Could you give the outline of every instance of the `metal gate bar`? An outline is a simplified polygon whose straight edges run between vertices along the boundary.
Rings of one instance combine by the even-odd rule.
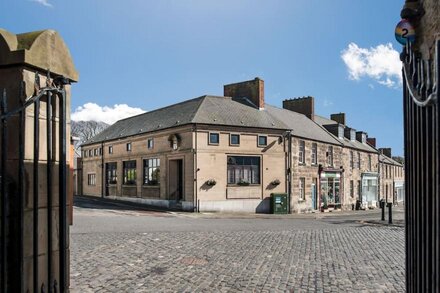
[[[440,274],[439,266],[440,230],[439,216],[440,210],[439,190],[440,186],[440,150],[439,103],[440,59],[440,40],[436,40],[435,60],[422,60],[418,54],[413,49],[411,44],[406,45],[402,54],[403,68],[403,83],[404,89],[403,94],[405,138],[405,207],[406,221],[405,225],[406,233],[406,286],[408,292],[440,292],[439,284]]]
[[[69,84],[69,80],[62,77],[58,77],[52,80],[48,71],[46,86],[41,89],[38,72],[35,77],[35,94],[23,100],[24,82],[21,83],[19,101],[22,101],[19,107],[11,111],[7,110],[7,92],[3,90],[0,106],[1,134],[1,177],[0,181],[1,226],[1,247],[0,251],[1,269],[1,292],[22,292],[26,290],[24,282],[24,220],[25,190],[32,190],[33,208],[32,218],[33,222],[32,236],[26,234],[26,237],[33,237],[32,245],[33,259],[32,267],[33,271],[33,282],[27,286],[33,287],[34,292],[51,292],[68,292],[68,261],[66,252],[67,242],[67,205],[66,134],[66,93],[63,85]],[[47,238],[48,242],[47,253],[47,280],[40,282],[38,236],[39,238],[39,207],[40,135],[40,103],[42,98],[46,98],[46,120],[47,166],[46,170],[47,178]],[[58,100],[59,126],[58,140],[59,152],[59,237],[59,256],[57,260],[59,264],[59,275],[55,275],[53,271],[53,224],[52,193],[53,145],[53,111]],[[32,173],[33,184],[25,189],[25,173],[24,130],[26,109],[32,104],[34,108],[33,131],[34,129]],[[7,170],[9,133],[8,128],[8,118],[18,118],[18,173],[16,178],[14,174],[8,177]]]

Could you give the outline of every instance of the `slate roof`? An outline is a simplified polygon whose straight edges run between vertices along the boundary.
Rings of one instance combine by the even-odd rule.
[[[402,167],[403,165],[395,160],[385,155],[381,154],[379,156],[379,162],[380,162],[384,163],[398,166]]]
[[[206,95],[162,108],[124,119],[120,120],[83,144],[87,145],[109,140],[111,140],[164,129],[182,125],[193,124],[204,124],[248,127],[268,129],[293,130],[293,135],[297,136],[334,144],[340,144],[336,139],[320,126],[302,114],[279,108],[265,104],[265,110],[258,110],[249,100],[245,99],[236,100],[229,97],[210,96]]]
[[[319,125],[310,119],[306,116],[300,113],[272,106],[266,104],[264,109],[268,112],[273,116],[278,118],[283,121],[287,128],[292,130],[292,135],[307,138],[323,142],[334,144],[342,144],[337,140],[328,132]]]
[[[368,144],[366,142],[365,144],[358,141],[357,140],[353,141],[345,137],[341,139],[337,136],[329,132],[329,134],[337,140],[342,144],[347,147],[356,149],[368,152],[372,152],[377,153],[378,151],[374,148]],[[321,125],[320,126],[337,124],[338,123],[334,121],[324,117],[317,115],[315,115],[315,122]]]

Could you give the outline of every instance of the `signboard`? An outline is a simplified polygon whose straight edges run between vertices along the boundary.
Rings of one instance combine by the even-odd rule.
[[[341,177],[340,173],[334,172],[322,172],[321,174],[321,178],[339,178]]]
[[[409,43],[413,43],[415,40],[415,31],[412,25],[408,20],[404,19],[402,19],[397,25],[395,31],[395,35],[396,39],[400,44],[405,45],[409,42]]]

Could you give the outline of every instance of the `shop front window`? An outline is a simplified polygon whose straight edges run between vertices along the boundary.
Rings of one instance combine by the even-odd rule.
[[[123,180],[123,184],[130,185],[136,185],[136,161],[124,161],[123,164],[123,172],[124,176]]]
[[[330,173],[326,173],[320,178],[321,192],[321,206],[324,208],[332,207],[339,208],[341,204],[340,193],[340,178],[337,176],[340,174]]]
[[[242,156],[227,156],[227,176],[228,184],[234,184],[241,185],[245,186],[251,184],[260,184],[260,157]]]

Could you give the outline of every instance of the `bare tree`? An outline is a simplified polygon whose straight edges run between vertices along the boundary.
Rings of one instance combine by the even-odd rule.
[[[72,121],[71,126],[71,132],[72,136],[76,136],[80,139],[75,144],[75,149],[78,150],[80,149],[80,145],[85,142],[89,140],[101,132],[109,126],[109,125],[103,122],[89,121]]]

